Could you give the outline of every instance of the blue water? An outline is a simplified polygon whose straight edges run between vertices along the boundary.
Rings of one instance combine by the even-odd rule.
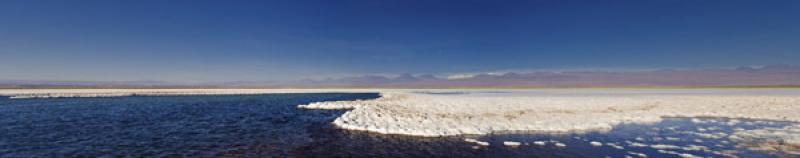
[[[322,101],[367,99],[379,97],[377,94],[272,94],[268,95],[206,96],[148,97],[78,98],[40,99],[0,99],[0,156],[5,157],[29,157],[33,156],[48,157],[95,157],[102,156],[117,157],[122,156],[145,157],[174,157],[265,156],[288,157],[292,149],[312,141],[307,130],[311,126],[326,124],[344,111],[318,110],[298,110],[296,105]]]
[[[696,123],[687,118],[669,118],[660,123],[648,125],[628,124],[622,125],[607,133],[563,134],[528,134],[500,133],[483,136],[461,136],[429,138],[395,135],[384,135],[358,131],[341,130],[332,126],[330,122],[345,112],[341,110],[313,110],[297,109],[296,105],[322,101],[368,99],[377,98],[379,94],[366,93],[362,94],[279,94],[257,95],[189,96],[87,98],[15,99],[0,98],[0,157],[606,157],[620,157],[631,156],[629,152],[645,153],[650,157],[678,157],[674,155],[660,153],[653,148],[627,146],[621,150],[609,146],[593,147],[588,142],[616,143],[625,147],[625,141],[649,144],[692,145],[706,146],[712,151],[735,151],[739,157],[777,157],[786,155],[745,150],[740,148],[726,138],[712,140],[681,132],[691,131],[696,132],[700,129],[714,129],[714,132],[733,133],[733,128],[754,129],[771,127],[777,128],[792,124],[788,122],[768,122],[748,120],[734,126],[726,126],[722,118],[703,118],[716,122]],[[508,147],[501,145],[503,141],[516,141],[526,143],[551,140],[565,143],[567,147],[524,145],[517,147]],[[464,138],[474,138],[492,143],[487,148],[464,142]],[[708,151],[679,151],[703,157],[725,157]],[[681,138],[677,141],[656,140],[665,137]]]

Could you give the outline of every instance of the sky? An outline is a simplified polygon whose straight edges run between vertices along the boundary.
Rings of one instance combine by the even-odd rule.
[[[489,1],[485,0],[347,0],[335,1],[279,0],[237,1],[177,0],[2,0],[0,4],[0,80],[138,81],[143,80],[179,82],[269,81],[371,74],[443,74],[508,70],[606,68],[616,69],[725,67],[743,65],[800,64],[800,1],[792,0],[651,0],[578,1],[562,0]]]

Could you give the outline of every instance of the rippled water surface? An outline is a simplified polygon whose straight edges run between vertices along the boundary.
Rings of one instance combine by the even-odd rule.
[[[298,110],[295,105],[321,101],[366,99],[377,98],[378,94],[272,94],[266,95],[209,96],[143,97],[33,99],[0,99],[0,153],[2,157],[55,156],[72,156],[85,157],[108,156],[170,156],[202,156],[207,157],[230,156],[289,156],[294,148],[310,143],[313,139],[307,129],[324,124],[338,116],[344,111],[316,110]]]
[[[745,150],[726,137],[710,137],[704,134],[728,135],[736,130],[746,130],[772,127],[777,128],[792,124],[787,122],[774,122],[750,120],[742,120],[733,125],[729,119],[709,118],[696,119],[684,118],[669,118],[660,123],[648,125],[622,125],[607,133],[563,134],[518,134],[508,133],[483,136],[463,136],[432,138],[376,134],[365,132],[340,130],[328,123],[346,111],[338,110],[311,110],[297,109],[296,105],[322,101],[368,99],[377,98],[379,94],[365,93],[361,94],[280,94],[258,95],[190,96],[29,99],[14,99],[0,98],[0,157],[335,157],[607,157],[636,157],[644,155],[651,157],[677,157],[682,154],[706,157],[777,157],[786,155]],[[658,144],[694,148],[672,149],[657,149],[649,146]],[[489,147],[463,141],[466,137],[488,142]],[[503,145],[504,141],[521,142],[521,146],[511,147]],[[590,142],[599,142],[602,146],[593,146]],[[563,147],[555,146],[556,142],[567,145]],[[537,140],[546,145],[536,145]]]

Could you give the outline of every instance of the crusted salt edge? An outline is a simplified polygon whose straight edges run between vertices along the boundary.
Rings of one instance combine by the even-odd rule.
[[[516,147],[522,145],[520,142],[510,141],[505,141],[502,143],[506,146],[512,147]]]
[[[516,94],[505,96],[499,94],[485,95],[438,95],[398,92],[381,92],[382,98],[371,100],[324,102],[297,106],[301,108],[316,109],[351,109],[333,122],[337,126],[344,129],[368,131],[385,134],[398,134],[431,137],[470,134],[485,134],[504,131],[568,132],[587,131],[610,131],[614,125],[625,123],[659,123],[663,117],[714,117],[760,119],[786,121],[800,121],[800,96],[796,94],[779,95],[751,94],[726,95],[722,94],[682,94],[678,92],[668,95],[655,94],[623,95],[560,95]]]
[[[738,143],[738,146],[745,147],[751,150],[771,152],[790,154],[795,156],[800,155],[800,125],[793,125],[780,128],[772,128],[738,131],[729,136],[730,139]]]

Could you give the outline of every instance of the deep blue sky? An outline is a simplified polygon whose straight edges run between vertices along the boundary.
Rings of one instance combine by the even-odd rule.
[[[546,0],[516,1],[462,0],[454,1],[420,0],[306,1],[302,0],[268,1],[221,0],[217,1],[79,0],[2,0],[0,4],[0,79],[33,80],[86,80],[90,81],[157,80],[182,82],[279,80],[360,74],[439,73],[477,72],[513,69],[528,69],[718,67],[742,65],[800,64],[800,0],[669,0],[653,1],[631,0],[609,1],[594,0],[589,1]]]

